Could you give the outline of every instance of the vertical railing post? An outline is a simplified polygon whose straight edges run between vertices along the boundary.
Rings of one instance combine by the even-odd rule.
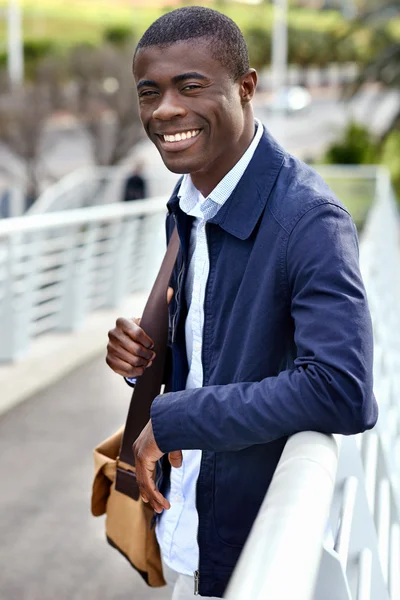
[[[62,331],[72,331],[80,328],[88,311],[88,299],[90,287],[90,272],[96,237],[96,227],[90,224],[82,224],[81,226],[75,227],[71,230],[71,244],[65,253],[64,272],[64,285],[65,285],[60,314],[58,329]]]
[[[117,307],[129,290],[129,284],[130,265],[131,257],[130,250],[135,233],[135,229],[137,225],[137,219],[133,220],[123,221],[122,220],[114,223],[111,228],[113,241],[113,265],[109,288],[106,299],[105,305],[111,307]]]
[[[40,256],[40,248],[41,236],[39,232],[25,234],[21,233],[9,236],[6,243],[6,252],[4,290],[1,314],[2,325],[1,329],[0,354],[0,360],[7,361],[18,359],[25,355],[28,350],[31,341],[34,316],[36,281]]]

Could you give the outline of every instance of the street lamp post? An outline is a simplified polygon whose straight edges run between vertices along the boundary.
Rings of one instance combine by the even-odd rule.
[[[12,86],[17,87],[23,83],[24,75],[24,59],[23,52],[22,29],[22,13],[19,0],[8,0],[7,23],[7,63],[9,79]]]

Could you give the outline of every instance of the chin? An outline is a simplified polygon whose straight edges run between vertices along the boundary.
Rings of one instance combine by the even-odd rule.
[[[184,161],[174,161],[164,160],[164,157],[161,155],[164,163],[167,169],[173,173],[178,174],[183,174],[181,175],[192,173],[200,170],[202,168],[192,162],[191,163]]]

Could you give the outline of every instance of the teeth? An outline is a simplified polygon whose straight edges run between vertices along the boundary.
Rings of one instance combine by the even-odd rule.
[[[188,131],[171,135],[163,135],[164,141],[170,142],[170,143],[184,140],[192,138],[192,137],[196,137],[200,132],[200,130],[191,130],[193,131]]]

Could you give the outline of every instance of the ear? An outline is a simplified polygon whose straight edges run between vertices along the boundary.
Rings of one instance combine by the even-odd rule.
[[[257,73],[254,69],[250,69],[247,73],[240,78],[239,83],[240,89],[240,93],[242,104],[246,104],[250,102],[254,95],[256,89],[258,78]]]

